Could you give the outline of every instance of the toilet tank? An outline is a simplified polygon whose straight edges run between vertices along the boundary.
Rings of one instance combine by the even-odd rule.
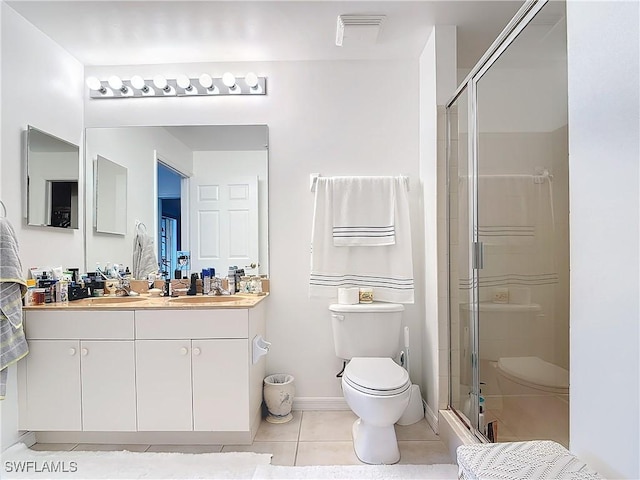
[[[358,304],[352,305],[332,304],[329,308],[331,314],[335,351],[338,357],[347,360],[356,357],[394,357],[399,353],[404,306],[400,304],[375,302],[367,304]]]

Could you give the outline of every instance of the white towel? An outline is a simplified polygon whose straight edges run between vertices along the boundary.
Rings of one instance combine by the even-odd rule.
[[[557,284],[559,280],[555,254],[553,198],[551,181],[547,179],[542,183],[534,182],[534,177],[530,175],[481,175],[478,180],[479,193],[478,216],[478,234],[480,241],[484,243],[485,259],[482,274],[479,279],[481,287],[538,286]],[[459,203],[467,206],[467,180],[462,178],[459,187]],[[459,224],[463,230],[468,224],[467,209],[462,209],[460,213]],[[471,288],[473,284],[472,277],[460,278],[460,288]],[[460,265],[461,270],[467,267]]]
[[[333,205],[333,243],[337,246],[382,246],[395,244],[395,224],[394,220],[395,198],[394,177],[332,177],[327,180],[331,185]]]
[[[136,226],[136,234],[134,240],[132,274],[135,279],[146,280],[150,273],[154,273],[158,271],[158,265],[153,238],[146,234],[146,230],[141,223]]]
[[[406,177],[394,177],[394,187],[396,199],[394,212],[396,236],[396,244],[383,246],[366,246],[336,247],[333,242],[333,208],[331,182],[329,178],[319,176],[316,188],[312,235],[311,269],[309,295],[313,297],[333,298],[337,297],[337,287],[373,287],[375,301],[402,303],[414,303],[414,292],[409,201],[406,185]]]

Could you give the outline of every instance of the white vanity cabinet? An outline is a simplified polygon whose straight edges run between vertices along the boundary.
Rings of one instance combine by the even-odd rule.
[[[134,353],[133,331],[134,319],[133,312],[46,311],[26,311],[25,316],[25,330],[28,340],[30,352],[18,365],[19,385],[19,428],[25,430],[50,431],[134,431],[136,427]]]
[[[261,301],[248,308],[159,307],[149,300],[150,308],[69,308],[51,306],[25,310],[25,330],[31,353],[18,363],[19,429],[36,431],[44,443],[204,443],[251,444],[260,423],[265,357],[252,363],[252,341],[257,335],[265,336],[265,306]]]
[[[154,311],[139,311],[136,315],[136,378],[139,431],[249,431],[251,421],[249,396],[250,392],[249,369],[250,356],[249,345],[249,309],[221,309],[216,310]]]

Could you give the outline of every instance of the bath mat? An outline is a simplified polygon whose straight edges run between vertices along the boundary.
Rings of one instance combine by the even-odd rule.
[[[208,453],[195,454],[115,451],[94,452],[90,451],[34,451],[21,444],[16,444],[2,453],[2,465],[0,469],[0,479],[88,479],[196,479],[231,480],[306,479],[320,480],[327,479],[355,480],[359,479],[410,480],[438,480],[457,479],[457,465],[390,465],[306,466],[292,467],[271,465],[271,454],[260,454],[248,452]]]
[[[254,480],[281,479],[296,479],[331,480],[335,479],[346,480],[368,479],[375,480],[432,480],[457,480],[458,469],[457,465],[438,464],[436,465],[359,465],[337,466],[306,466],[294,467],[263,465],[256,466]]]
[[[196,454],[114,451],[104,452],[82,451],[32,451],[23,444],[17,444],[3,452],[0,477],[4,479],[134,479],[239,479],[249,480],[253,478],[255,468],[259,465],[270,465],[271,454],[260,454],[248,452],[211,453]]]

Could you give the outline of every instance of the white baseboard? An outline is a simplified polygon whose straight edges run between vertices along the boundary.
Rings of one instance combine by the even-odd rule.
[[[457,459],[456,451],[458,446],[472,444],[480,442],[468,429],[456,415],[450,410],[440,410],[439,413],[441,435],[441,439],[448,448],[451,458],[455,460]]]
[[[294,397],[292,408],[294,410],[299,410],[306,411],[312,410],[321,411],[350,410],[350,409],[343,397]]]
[[[34,432],[32,432],[28,431],[21,434],[15,442],[7,447],[8,448],[16,444],[21,443],[25,444],[28,447],[30,447],[36,443],[36,437]]]
[[[435,433],[439,435],[439,424],[438,417],[431,409],[424,399],[423,401],[425,412],[425,418],[427,422],[431,427]]]

